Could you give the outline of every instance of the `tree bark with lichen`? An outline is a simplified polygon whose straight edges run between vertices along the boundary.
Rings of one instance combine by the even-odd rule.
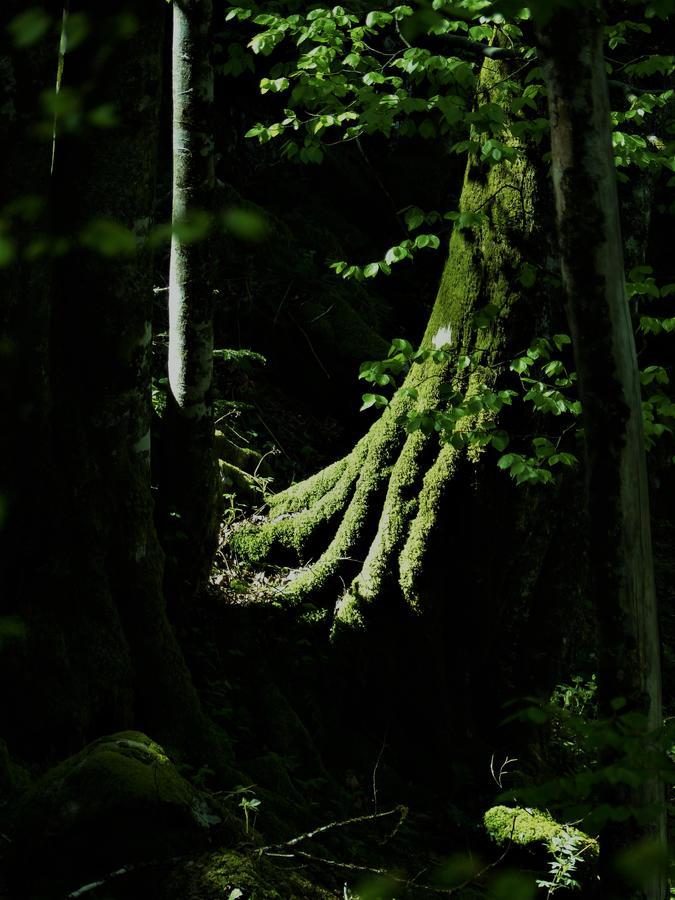
[[[632,900],[663,900],[667,893],[665,866],[667,854],[664,791],[660,773],[666,762],[655,737],[662,726],[660,649],[652,553],[648,487],[638,363],[624,277],[624,260],[614,162],[612,154],[610,110],[603,52],[601,3],[589,9],[557,12],[539,35],[548,90],[551,122],[552,162],[563,278],[583,411],[590,534],[590,560],[600,639],[599,689],[602,714],[610,718],[619,710],[644,717],[643,734],[646,766],[653,769],[636,783],[612,783],[606,787],[606,800],[630,814],[607,824],[601,835],[602,892]],[[642,883],[632,884],[616,872],[620,856],[647,836],[656,842],[663,855],[658,864],[646,870]],[[623,748],[612,747],[605,758],[608,765],[621,759]]]
[[[267,523],[245,525],[233,531],[229,543],[235,555],[254,564],[269,559],[299,567],[281,591],[286,601],[309,602],[320,608],[335,639],[365,634],[363,682],[381,681],[379,710],[388,707],[402,729],[408,728],[400,714],[400,676],[392,679],[388,690],[381,660],[390,675],[400,659],[408,660],[408,708],[427,707],[427,722],[434,717],[468,734],[480,728],[477,718],[487,691],[493,709],[524,685],[510,681],[518,652],[532,653],[530,690],[550,683],[550,648],[563,606],[545,594],[557,582],[556,592],[569,595],[571,580],[554,537],[563,522],[549,512],[564,510],[567,501],[557,488],[516,488],[497,468],[490,452],[440,445],[436,434],[407,433],[400,420],[412,407],[443,409],[442,387],[451,383],[469,397],[481,381],[496,391],[515,383],[504,363],[526,349],[535,337],[560,331],[559,309],[545,275],[549,248],[551,203],[538,148],[521,147],[523,155],[492,167],[472,156],[467,165],[460,206],[462,212],[483,210],[485,222],[474,230],[454,230],[440,287],[421,345],[428,348],[451,340],[450,360],[441,366],[431,360],[411,368],[403,386],[417,390],[417,401],[398,394],[348,456],[271,499]],[[500,85],[509,63],[485,61],[479,86],[492,102],[506,101]],[[477,331],[473,325],[474,314],[489,303],[499,311],[490,325]],[[541,267],[540,279],[524,288],[519,276],[526,261]],[[481,363],[468,377],[459,370],[458,358],[478,351]],[[502,413],[506,429],[518,431],[518,414]],[[512,624],[521,616],[517,638]],[[373,651],[380,635],[382,653]]]

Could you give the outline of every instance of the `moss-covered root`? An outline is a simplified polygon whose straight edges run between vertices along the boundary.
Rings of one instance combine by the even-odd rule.
[[[412,523],[399,559],[399,583],[406,602],[416,612],[421,610],[422,603],[421,582],[422,574],[425,570],[425,562],[432,545],[431,536],[438,522],[440,513],[457,469],[460,454],[453,446],[447,445],[440,449],[434,463],[425,474],[415,516]]]
[[[261,524],[247,523],[234,531],[230,539],[230,548],[241,559],[254,565],[274,557],[275,552],[292,550],[300,561],[313,534],[319,526],[330,523],[347,508],[367,452],[367,444],[364,437],[349,455],[335,463],[298,485],[294,485],[269,500],[270,509],[267,521]]]
[[[417,503],[432,438],[419,431],[408,436],[394,465],[389,478],[375,537],[370,544],[368,552],[359,573],[337,604],[334,616],[338,625],[364,626],[368,616],[368,611],[377,598],[381,597],[389,579],[395,578],[397,557],[404,543],[408,529],[417,509]]]
[[[338,575],[345,564],[355,562],[361,566],[358,556],[372,536],[369,525],[374,525],[381,510],[385,492],[390,484],[392,473],[400,458],[399,454],[404,443],[404,434],[398,419],[408,401],[402,399],[393,403],[372,427],[362,442],[366,449],[365,457],[359,468],[358,478],[352,499],[329,546],[314,564],[301,571],[286,592],[288,598],[298,601],[322,590],[331,578]]]
[[[376,523],[393,470],[417,472],[413,460],[420,437],[411,438],[410,450],[401,459],[399,455],[406,438],[398,420],[410,401],[400,397],[391,405],[347,457],[300,484],[284,491],[270,500],[270,516],[263,525],[247,524],[234,531],[229,545],[238,557],[254,564],[273,558],[276,552],[292,550],[301,563],[320,527],[327,526],[325,533],[330,534],[330,525],[335,525],[334,535],[328,546],[315,562],[303,568],[284,591],[287,600],[298,601],[321,591],[332,577],[337,576],[345,565],[355,560],[366,545],[366,534],[371,537],[369,525]],[[391,492],[395,492],[399,481],[395,479]]]

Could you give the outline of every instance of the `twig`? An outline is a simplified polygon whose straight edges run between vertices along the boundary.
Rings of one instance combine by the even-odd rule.
[[[253,405],[255,408],[262,425],[266,429],[281,451],[290,459],[289,455],[281,443],[276,436],[272,431],[265,421],[262,415],[260,408],[254,400]]]
[[[288,285],[283,295],[273,318],[273,324],[276,324],[281,310],[284,303],[293,284],[293,280],[291,280]]]
[[[456,34],[445,34],[435,36],[440,39],[444,45],[451,47],[458,51],[462,51],[475,57],[479,58],[483,57],[493,59],[522,60],[522,55],[509,49],[485,44],[473,40]]]
[[[347,819],[334,821],[318,827],[310,831],[297,836],[285,842],[269,845],[259,848],[258,853],[262,854],[270,851],[293,847],[304,841],[311,839],[318,835],[337,828],[341,828],[360,823],[391,816],[398,813],[400,818],[397,828],[399,827],[408,815],[408,807],[404,805],[400,805],[390,810],[379,813],[368,814]]]
[[[97,889],[112,880],[137,871],[148,868],[175,863],[185,859],[187,855],[181,855],[159,860],[153,860],[136,864],[128,864],[107,874],[96,881],[86,884],[67,894],[67,898],[79,898]]]
[[[309,321],[308,324],[312,324],[317,321],[318,321],[332,311],[335,305],[336,304],[331,304],[328,308],[320,313]]]
[[[377,772],[383,753],[386,747],[386,734],[385,732],[380,750],[376,759],[372,774],[372,787],[374,811],[376,814],[378,810],[377,805],[377,784],[376,780]]]
[[[317,353],[307,333],[300,323],[292,316],[289,311],[288,315],[305,338],[314,357],[328,379],[331,377],[329,372]]]
[[[298,856],[309,861],[339,868],[349,871],[362,872],[383,876],[405,887],[413,887],[418,890],[422,890],[439,895],[451,896],[462,890],[481,879],[487,872],[494,868],[502,862],[510,849],[510,843],[499,857],[485,866],[474,875],[460,884],[450,888],[441,888],[430,884],[420,883],[410,879],[400,877],[385,869],[344,862],[326,857],[319,856],[300,850],[296,850],[291,854],[270,854],[268,855],[288,858]]]

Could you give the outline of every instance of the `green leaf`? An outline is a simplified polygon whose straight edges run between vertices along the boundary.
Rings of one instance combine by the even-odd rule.
[[[388,264],[392,264],[411,256],[410,252],[402,246],[395,246],[388,250],[385,256],[385,262]]]
[[[414,388],[403,387],[397,392],[401,396],[409,399],[413,401],[417,401],[418,397],[418,391]]]
[[[24,639],[28,632],[26,621],[18,615],[4,615],[0,617],[0,649],[4,643],[10,640]]]
[[[422,137],[426,139],[431,139],[435,138],[437,133],[435,125],[431,119],[425,119],[419,127],[419,132]]]
[[[360,407],[360,411],[366,410],[372,407],[384,407],[388,405],[388,399],[382,395],[367,393],[362,396],[362,406]]]
[[[474,314],[472,320],[472,327],[475,329],[481,329],[487,327],[497,316],[499,312],[499,309],[495,304],[489,303],[477,310]]]
[[[440,240],[437,235],[431,234],[420,234],[415,239],[414,246],[419,249],[426,248],[437,249],[440,245]]]
[[[565,334],[554,334],[552,339],[557,349],[561,352],[565,345],[571,344],[571,339],[569,335]]]
[[[258,243],[262,241],[268,236],[270,228],[269,222],[261,212],[251,209],[233,207],[223,212],[223,224],[227,231],[239,240],[251,243]]]
[[[548,461],[551,466],[558,464],[568,467],[572,467],[576,465],[578,461],[576,457],[569,453],[558,453],[550,456]]]
[[[643,385],[646,385],[655,382],[659,384],[669,384],[669,378],[668,374],[664,368],[660,366],[653,365],[647,367],[640,372],[640,380]]]
[[[497,464],[500,469],[507,469],[511,467],[518,457],[514,454],[505,454],[498,460]]]
[[[389,13],[381,11],[370,11],[366,18],[366,26],[370,28],[388,24],[393,21],[393,16]]]
[[[106,103],[93,108],[89,112],[87,116],[88,121],[95,127],[102,128],[112,128],[118,125],[119,119],[116,110],[113,104]]]
[[[405,211],[404,218],[407,229],[411,231],[421,226],[425,220],[424,212],[419,207],[412,207]]]
[[[289,80],[284,77],[273,79],[263,78],[260,82],[260,91],[263,95],[268,92],[276,93],[285,90],[289,87]]]
[[[509,435],[504,431],[496,431],[490,435],[490,441],[492,445],[497,451],[501,452],[508,446],[509,440]]]
[[[534,361],[531,357],[525,356],[515,360],[510,364],[509,369],[517,373],[522,374],[530,369]]]
[[[13,241],[7,237],[0,235],[0,267],[8,266],[14,260],[16,253],[16,249]]]
[[[134,233],[120,223],[110,219],[98,219],[91,222],[80,234],[80,241],[82,245],[107,257],[131,255],[136,252],[137,242]]]
[[[521,268],[519,276],[519,279],[524,288],[531,288],[536,282],[537,273],[535,267],[528,263],[524,263]]]
[[[388,355],[391,356],[397,353],[402,353],[409,358],[414,354],[414,349],[411,343],[405,339],[397,338],[392,341]]]
[[[362,79],[365,84],[368,85],[381,84],[385,82],[385,76],[380,72],[372,71],[365,74]]]
[[[376,261],[367,265],[363,269],[363,273],[366,278],[370,278],[374,277],[378,274],[379,270],[379,265]]]
[[[46,34],[52,23],[52,19],[42,7],[32,7],[12,19],[6,27],[12,38],[14,45],[19,48],[26,48],[38,42]]]

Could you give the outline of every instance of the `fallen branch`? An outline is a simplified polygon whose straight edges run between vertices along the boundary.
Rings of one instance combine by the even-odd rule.
[[[318,827],[295,837],[285,842],[268,845],[258,849],[258,854],[266,853],[271,856],[270,851],[277,851],[296,846],[300,843],[331,830],[391,816],[397,813],[399,814],[399,820],[391,836],[393,836],[400,827],[408,814],[408,806],[400,805],[392,809],[384,812],[368,814],[343,820],[338,820]]]

